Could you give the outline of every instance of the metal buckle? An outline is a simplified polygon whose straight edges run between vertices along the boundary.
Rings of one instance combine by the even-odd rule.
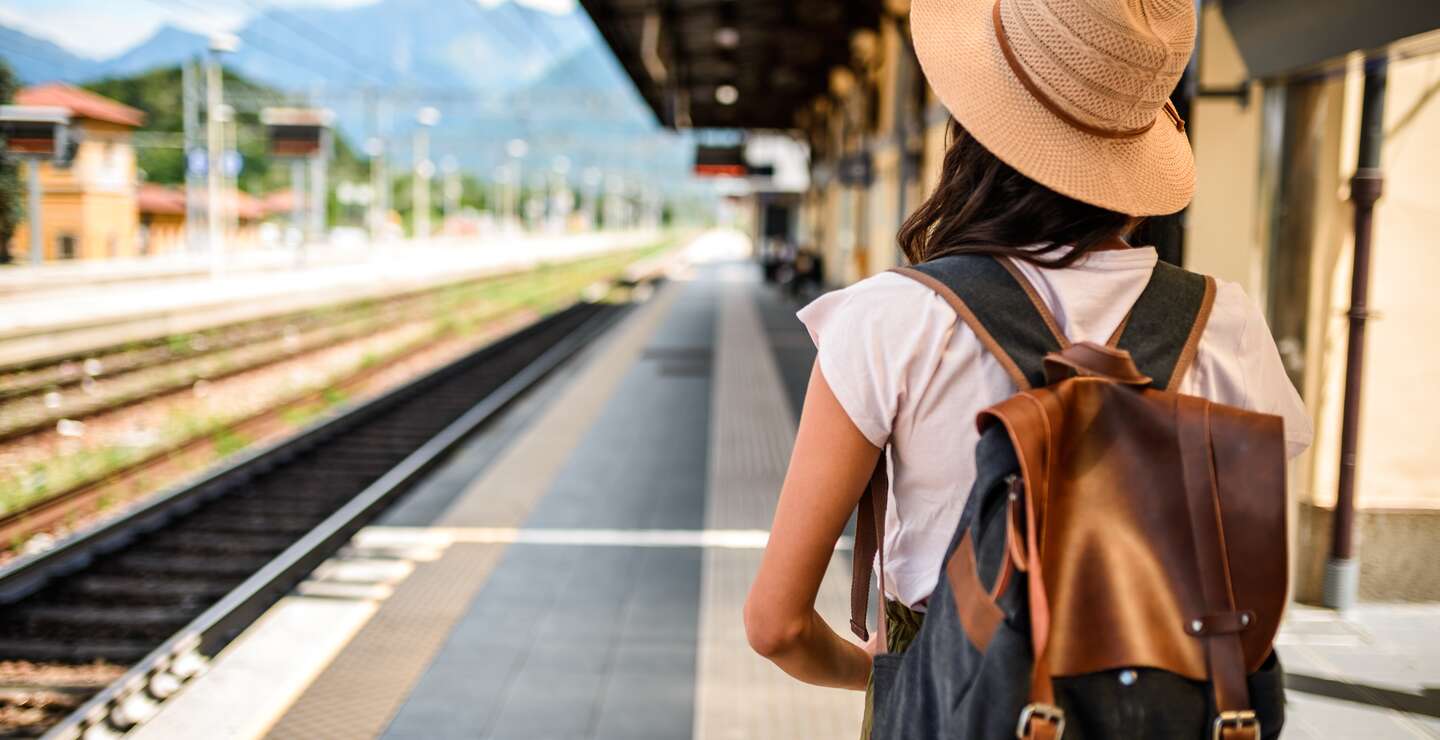
[[[1224,731],[1229,727],[1238,730],[1253,729],[1254,737],[1258,739],[1261,735],[1261,726],[1253,710],[1242,710],[1240,711],[1228,711],[1220,712],[1213,724],[1212,740],[1221,740]]]
[[[1016,730],[1016,737],[1020,740],[1025,740],[1030,723],[1034,718],[1049,722],[1056,726],[1055,737],[1058,740],[1063,737],[1065,725],[1065,713],[1060,707],[1050,704],[1031,703],[1024,707],[1019,717]]]

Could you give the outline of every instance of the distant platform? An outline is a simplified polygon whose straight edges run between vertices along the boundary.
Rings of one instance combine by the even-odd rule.
[[[430,244],[402,243],[366,250],[346,249],[318,250],[301,261],[295,253],[261,252],[236,255],[220,276],[213,278],[204,259],[186,258],[14,266],[0,269],[0,366],[66,355],[137,340],[191,332],[223,324],[350,301],[396,294],[482,276],[526,269],[546,261],[564,261],[658,242],[662,235],[656,232],[602,232],[591,234],[547,237],[531,236],[438,240]]]

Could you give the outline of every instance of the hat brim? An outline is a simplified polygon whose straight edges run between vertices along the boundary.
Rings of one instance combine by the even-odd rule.
[[[1082,132],[1060,119],[1029,93],[1006,62],[998,45],[992,18],[994,0],[912,0],[911,27],[916,53],[925,77],[943,105],[965,129],[998,158],[1026,176],[1070,198],[1132,216],[1166,215],[1179,211],[1191,201],[1195,187],[1194,157],[1187,137],[1164,115],[1143,135],[1126,139],[1105,138]]]

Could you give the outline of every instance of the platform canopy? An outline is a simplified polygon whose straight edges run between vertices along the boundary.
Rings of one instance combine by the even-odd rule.
[[[579,0],[662,124],[671,127],[770,129],[793,129],[796,110],[827,90],[830,69],[851,59],[850,36],[854,31],[877,26],[882,8],[881,0]]]

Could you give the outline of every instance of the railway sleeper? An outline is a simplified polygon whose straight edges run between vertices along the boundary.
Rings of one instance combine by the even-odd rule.
[[[182,531],[162,532],[139,544],[147,550],[180,550],[193,553],[239,554],[265,554],[278,553],[294,541],[294,537],[261,533],[237,533],[187,529]]]
[[[296,539],[314,527],[321,520],[314,517],[301,517],[269,515],[231,516],[219,510],[211,509],[195,515],[193,519],[186,521],[182,526],[189,529],[229,533],[286,535]]]
[[[36,604],[18,606],[0,629],[9,634],[11,627],[20,627],[25,633],[43,637],[64,632],[64,637],[97,638],[155,636],[163,638],[175,632],[196,616],[203,607],[147,606],[124,605],[86,606],[70,604]]]
[[[262,567],[271,558],[258,556],[198,555],[141,551],[127,552],[101,566],[101,572],[158,577],[166,575],[221,577],[247,576]]]
[[[137,662],[146,656],[155,646],[152,640],[82,638],[78,639],[34,638],[22,639],[0,638],[0,655],[4,655],[9,660],[20,660],[44,663],[60,663],[75,664],[99,661],[127,665]]]
[[[57,593],[57,599],[72,596],[77,600],[115,598],[135,603],[160,604],[207,604],[219,599],[241,582],[243,578],[238,576],[226,579],[212,578],[185,578],[98,574],[91,574],[79,578],[66,584],[63,593]]]

